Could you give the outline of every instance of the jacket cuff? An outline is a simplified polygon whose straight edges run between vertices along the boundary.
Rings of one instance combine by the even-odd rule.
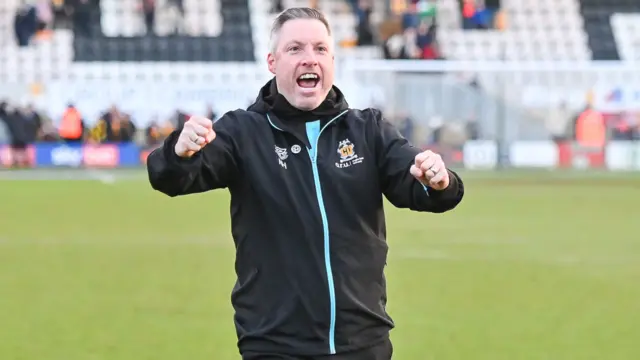
[[[440,200],[451,200],[459,198],[461,190],[460,183],[458,176],[453,172],[447,168],[449,175],[450,182],[447,188],[440,190],[435,190],[431,188],[427,188],[427,191],[430,197]]]

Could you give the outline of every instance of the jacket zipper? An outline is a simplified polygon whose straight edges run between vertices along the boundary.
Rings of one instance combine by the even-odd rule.
[[[336,303],[335,288],[330,253],[330,240],[328,220],[322,192],[318,166],[317,164],[318,148],[319,139],[323,131],[332,123],[349,111],[345,110],[329,121],[318,131],[314,129],[315,135],[315,143],[312,148],[306,147],[311,161],[314,183],[319,208],[321,216],[323,231],[325,266],[328,284],[330,308],[329,346],[329,354],[332,355],[336,353],[335,342],[336,310]],[[307,123],[307,134],[310,134],[311,125],[316,125],[316,129],[319,128],[320,120],[312,123]],[[267,114],[267,118],[272,127],[280,131],[284,131],[273,124]]]
[[[314,182],[323,228],[325,265],[327,276],[329,294],[330,308],[329,346],[329,354],[336,354],[335,341],[336,311],[336,305],[335,288],[330,253],[330,240],[328,220],[322,192],[317,161],[319,139],[324,130],[332,123],[341,116],[347,112],[347,110],[341,113],[326,123],[317,133],[315,137],[315,144],[313,148],[306,148],[311,159]],[[307,123],[307,133],[310,133],[309,128],[312,123]],[[314,122],[319,128],[320,121]]]
[[[317,163],[317,148],[316,151],[316,156],[312,155],[310,150],[307,149],[311,158],[315,188],[321,216],[323,229],[324,252],[325,266],[328,283],[330,306],[329,348],[329,354],[335,354],[335,328],[336,314],[335,289],[330,254],[330,241],[328,223],[319,177],[319,173]]]

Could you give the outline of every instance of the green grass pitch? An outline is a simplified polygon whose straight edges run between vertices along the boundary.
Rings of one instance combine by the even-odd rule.
[[[640,176],[565,176],[534,172],[513,174],[464,174],[468,193],[459,208],[445,215],[422,214],[387,207],[390,250],[388,265],[389,311],[398,326],[391,332],[397,360],[526,360],[640,359]],[[234,248],[229,229],[228,196],[225,191],[171,199],[151,190],[143,176],[95,175],[96,180],[6,181],[8,172],[2,172],[0,184],[0,360],[216,360],[239,359],[229,301],[234,279],[233,266]]]

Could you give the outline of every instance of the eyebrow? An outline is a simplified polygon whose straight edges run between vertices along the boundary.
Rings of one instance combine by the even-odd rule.
[[[292,41],[291,41],[286,44],[287,46],[294,45],[304,45],[304,43],[300,41],[294,40]],[[323,46],[327,46],[329,45],[325,42],[323,41],[319,41],[315,43],[314,42],[314,46],[323,45]]]

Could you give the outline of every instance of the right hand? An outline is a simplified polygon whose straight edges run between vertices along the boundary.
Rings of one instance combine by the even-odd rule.
[[[204,117],[198,116],[193,116],[185,123],[176,143],[174,150],[177,156],[184,158],[189,158],[206,146],[209,143],[215,139],[216,135],[215,131],[213,129],[213,121]]]

